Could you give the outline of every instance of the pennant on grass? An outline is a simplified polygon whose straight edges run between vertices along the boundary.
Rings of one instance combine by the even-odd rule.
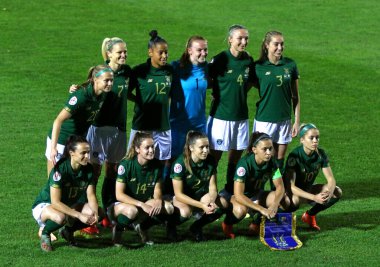
[[[294,250],[300,248],[302,245],[302,243],[296,235],[296,218],[295,214],[291,213],[278,213],[273,220],[267,220],[263,215],[260,227],[260,238],[261,242],[267,246],[272,250]]]

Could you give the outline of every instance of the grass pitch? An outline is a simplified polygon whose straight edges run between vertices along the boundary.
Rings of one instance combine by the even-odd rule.
[[[0,209],[3,215],[0,222],[2,249],[0,264],[4,266],[85,266],[201,266],[306,265],[337,266],[377,266],[380,259],[378,247],[380,202],[379,198],[380,178],[378,171],[379,98],[378,83],[380,75],[378,42],[380,38],[377,19],[380,9],[377,1],[334,0],[296,1],[199,1],[134,1],[118,0],[92,1],[2,0],[0,4],[1,103],[0,112],[0,181]],[[61,239],[54,244],[56,251],[49,254],[41,252],[36,234],[37,227],[31,215],[31,205],[46,179],[45,139],[55,117],[66,99],[69,85],[84,81],[88,67],[102,62],[100,48],[103,38],[117,36],[127,41],[129,57],[127,63],[133,66],[147,60],[148,31],[155,29],[168,41],[170,60],[179,59],[189,35],[200,34],[209,40],[209,58],[227,47],[225,40],[227,27],[235,23],[244,24],[250,31],[249,52],[257,59],[261,41],[266,31],[274,29],[284,32],[286,46],[285,55],[296,60],[300,72],[301,122],[314,122],[321,129],[321,146],[328,152],[337,183],[343,190],[343,199],[333,207],[318,216],[322,232],[316,233],[308,230],[298,218],[297,234],[304,244],[301,249],[291,252],[271,252],[256,239],[245,236],[248,221],[241,222],[236,228],[239,235],[235,240],[223,240],[219,221],[205,228],[206,234],[211,238],[209,242],[198,244],[186,239],[188,223],[178,228],[186,240],[175,244],[165,243],[163,228],[152,228],[152,234],[159,244],[149,248],[138,246],[136,233],[128,232],[124,236],[128,247],[120,249],[110,246],[110,231],[105,231],[100,239],[93,241],[81,241],[83,248],[70,248]],[[249,94],[250,119],[254,117],[257,92],[253,89]],[[219,168],[218,185],[223,187],[226,161],[224,156]],[[129,124],[133,113],[131,103],[128,114]],[[296,138],[291,145],[289,151],[299,143]],[[299,218],[305,207],[296,212]]]

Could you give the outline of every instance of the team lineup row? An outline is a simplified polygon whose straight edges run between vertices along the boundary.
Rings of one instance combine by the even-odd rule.
[[[250,229],[257,232],[257,221],[261,214],[272,219],[280,208],[289,211],[298,208],[300,198],[314,201],[315,205],[303,215],[302,220],[318,230],[314,215],[335,203],[341,197],[341,190],[337,187],[325,154],[322,149],[318,149],[319,131],[312,123],[302,127],[300,133],[302,145],[290,154],[285,169],[283,168],[287,145],[299,132],[300,103],[298,89],[298,71],[294,61],[283,56],[284,39],[281,33],[274,31],[267,33],[262,44],[262,50],[259,60],[254,61],[245,50],[248,43],[248,30],[242,25],[234,25],[229,28],[228,37],[229,48],[206,62],[207,52],[207,40],[200,36],[193,36],[188,40],[185,52],[179,60],[168,65],[168,43],[153,30],[148,45],[149,60],[131,69],[126,63],[127,53],[126,43],[121,38],[105,38],[101,50],[106,64],[91,68],[86,82],[80,86],[72,85],[71,94],[64,108],[57,117],[47,139],[48,182],[33,205],[33,215],[40,226],[41,248],[46,251],[52,250],[51,241],[53,232],[61,228],[61,235],[73,244],[73,232],[88,225],[96,225],[100,215],[113,223],[113,242],[120,245],[122,229],[133,224],[145,243],[149,243],[146,232],[152,225],[165,222],[170,239],[176,239],[176,226],[188,219],[194,208],[203,212],[202,216],[191,225],[190,230],[198,241],[203,241],[202,227],[226,213],[222,228],[227,238],[234,238],[232,226],[240,220],[251,210],[253,219]],[[254,122],[254,132],[249,139],[247,92],[253,86],[258,88],[260,97]],[[218,194],[216,184],[216,170],[223,151],[228,151],[227,182],[223,190]],[[135,103],[128,153],[126,157],[126,134],[127,98]],[[102,200],[104,213],[98,207],[94,191],[104,163],[105,175],[102,188]],[[206,122],[205,105],[207,88],[211,88],[213,97],[209,117]],[[313,185],[315,178],[321,168],[327,180],[327,185]],[[273,191],[264,192],[264,184],[271,181]],[[65,223],[74,218],[78,220],[62,228]],[[291,123],[292,108],[294,112],[295,124]],[[246,148],[248,154],[240,158]]]

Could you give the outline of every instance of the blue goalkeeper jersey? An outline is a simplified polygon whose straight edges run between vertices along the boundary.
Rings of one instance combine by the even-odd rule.
[[[170,120],[171,128],[185,127],[188,128],[197,128],[205,126],[206,122],[205,109],[205,104],[207,84],[207,63],[199,65],[188,65],[181,68],[179,61],[172,62],[173,69],[174,69],[171,93]]]

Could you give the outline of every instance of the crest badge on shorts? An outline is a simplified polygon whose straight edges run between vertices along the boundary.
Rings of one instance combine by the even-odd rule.
[[[262,220],[260,226],[260,241],[272,250],[294,250],[300,248],[302,245],[302,243],[296,235],[296,218],[295,214],[291,213],[277,213],[274,220],[269,220],[262,216]]]

